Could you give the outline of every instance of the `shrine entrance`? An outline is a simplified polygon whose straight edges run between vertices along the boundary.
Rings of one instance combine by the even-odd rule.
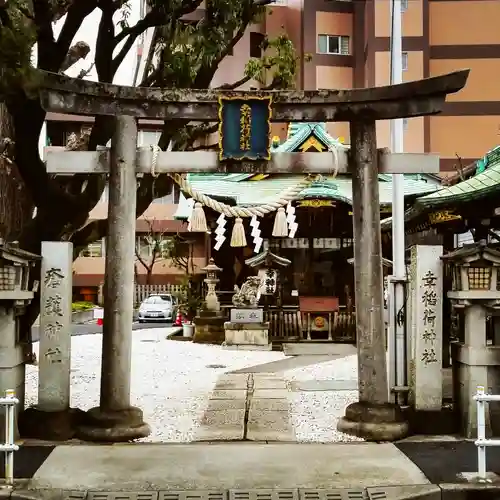
[[[269,334],[275,348],[293,348],[294,352],[310,353],[313,348],[326,353],[329,346],[307,346],[310,342],[356,343],[354,268],[351,261],[354,255],[352,213],[353,206],[351,174],[333,172],[308,180],[306,174],[263,174],[259,173],[225,174],[189,174],[183,179],[186,187],[182,192],[175,219],[189,221],[193,213],[193,199],[189,193],[194,191],[229,205],[258,210],[260,205],[291,196],[284,210],[288,227],[284,237],[275,237],[275,212],[258,217],[258,228],[253,224],[245,224],[246,247],[233,247],[228,237],[220,246],[219,242],[231,228],[231,221],[220,218],[220,212],[208,206],[204,207],[205,216],[211,235],[207,250],[221,271],[219,276],[218,293],[224,315],[228,321],[235,285],[241,286],[247,278],[263,271],[258,265],[259,257],[267,249],[277,258],[268,263],[274,267],[280,283],[270,295],[263,288],[265,321],[270,323]],[[306,152],[316,154],[327,153],[334,149],[344,154],[350,151],[343,138],[334,138],[329,134],[325,123],[294,122],[289,124],[287,139],[272,138],[271,155]],[[408,207],[414,197],[435,191],[440,184],[434,176],[423,174],[406,174],[404,180],[404,192]],[[380,218],[391,217],[392,199],[392,175],[379,174]],[[382,253],[390,259],[390,241],[382,245]],[[384,277],[390,273],[392,267],[384,265]],[[303,187],[291,194],[291,189],[300,183]],[[278,256],[288,261],[286,265],[279,264]],[[314,303],[314,311],[310,311],[308,304]],[[302,342],[301,347],[288,344]],[[256,231],[264,241],[260,244]],[[291,237],[293,227],[295,234]]]
[[[193,230],[206,231],[206,220],[201,214],[204,205],[219,212],[221,220],[230,219],[233,223],[230,245],[235,248],[246,247],[244,220],[251,221],[257,247],[264,242],[255,221],[271,213],[276,214],[272,237],[294,237],[298,228],[294,221],[288,226],[285,208],[290,200],[289,195],[259,206],[260,212],[245,207],[231,206],[189,188],[182,174],[189,172],[210,173],[308,174],[307,178],[289,189],[295,191],[319,175],[335,175],[348,173],[352,174],[356,326],[359,363],[359,402],[348,406],[338,426],[339,430],[371,440],[389,441],[401,438],[408,432],[408,426],[399,407],[389,402],[386,362],[379,195],[378,177],[380,173],[437,172],[439,163],[436,158],[424,155],[391,154],[385,150],[377,150],[375,121],[427,115],[440,112],[447,95],[458,91],[465,85],[469,71],[465,70],[438,77],[392,86],[351,90],[243,92],[207,90],[139,89],[85,81],[46,73],[42,101],[44,109],[51,112],[116,116],[115,130],[110,151],[55,153],[47,158],[47,171],[58,174],[109,173],[108,243],[107,248],[101,391],[100,406],[87,412],[87,423],[78,431],[82,439],[104,441],[126,441],[143,436],[147,429],[140,409],[131,407],[130,400],[133,281],[137,174],[156,175],[163,173],[170,175],[192,197],[194,205],[190,223]],[[220,151],[168,152],[137,148],[137,117],[210,122],[220,121]],[[349,121],[351,147],[348,152],[339,147],[324,153],[270,153],[269,122],[307,121]],[[221,249],[226,238],[223,229],[217,233],[217,247]]]

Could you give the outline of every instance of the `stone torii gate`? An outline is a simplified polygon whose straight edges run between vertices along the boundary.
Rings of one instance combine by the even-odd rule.
[[[154,152],[149,149],[137,149],[137,119],[184,119],[203,122],[219,122],[222,100],[232,100],[239,106],[237,123],[231,123],[241,141],[239,129],[243,104],[262,99],[273,112],[261,122],[265,130],[266,122],[316,122],[345,121],[350,123],[350,153],[278,153],[269,155],[269,127],[265,131],[264,147],[250,159],[213,152],[162,152],[157,156],[155,173],[213,172],[312,173],[350,172],[353,179],[353,222],[356,294],[356,323],[359,373],[359,402],[350,405],[339,423],[339,430],[371,440],[395,440],[405,435],[408,427],[398,406],[389,402],[386,364],[378,173],[438,172],[438,158],[425,155],[392,155],[376,147],[376,121],[436,114],[441,111],[447,95],[458,91],[465,85],[469,71],[464,70],[437,77],[391,86],[351,90],[239,92],[226,91],[134,88],[98,83],[47,73],[41,94],[42,105],[46,111],[84,115],[107,115],[116,117],[116,127],[110,151],[48,153],[47,170],[51,173],[109,173],[108,234],[105,277],[106,283],[100,406],[88,412],[89,422],[78,432],[82,439],[105,441],[123,441],[143,437],[150,432],[140,409],[131,407],[130,401],[134,250],[136,210],[136,173],[150,173]]]

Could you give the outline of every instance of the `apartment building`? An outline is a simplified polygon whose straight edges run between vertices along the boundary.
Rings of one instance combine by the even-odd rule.
[[[404,147],[407,152],[431,152],[440,155],[442,176],[450,175],[461,161],[464,166],[483,156],[485,152],[499,144],[500,106],[500,89],[496,82],[500,72],[500,30],[496,28],[500,13],[500,2],[493,0],[402,0],[403,60],[404,80],[409,81],[434,76],[469,67],[471,72],[466,88],[459,93],[451,96],[442,113],[437,116],[405,120]],[[365,87],[387,85],[390,78],[390,0],[289,0],[281,7],[288,31],[302,54],[311,53],[312,59],[302,65],[299,84],[303,89]],[[389,122],[379,122],[378,127],[378,140],[381,147],[389,145]],[[349,137],[347,123],[329,125],[331,135]]]

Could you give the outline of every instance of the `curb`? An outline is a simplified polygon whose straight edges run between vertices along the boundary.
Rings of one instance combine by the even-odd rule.
[[[500,491],[500,486],[482,487],[478,485],[456,484],[429,484],[425,485],[413,485],[370,487],[359,486],[355,488],[315,489],[302,489],[292,488],[228,490],[176,490],[150,489],[138,491],[106,490],[91,490],[27,489],[25,484],[18,489],[8,489],[0,490],[0,498],[8,498],[20,500],[93,500],[158,500],[167,498],[171,500],[182,500],[188,498],[199,500],[228,500],[264,498],[274,500],[286,499],[290,500],[325,499],[332,499],[389,500],[418,499],[425,500],[442,500],[497,499]]]

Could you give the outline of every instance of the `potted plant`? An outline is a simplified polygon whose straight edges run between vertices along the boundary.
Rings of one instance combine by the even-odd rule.
[[[177,295],[178,303],[178,309],[184,318],[183,325],[183,336],[188,337],[193,337],[194,331],[194,327],[193,320],[203,303],[203,300],[192,281],[188,279],[185,284],[182,285],[181,289]]]

